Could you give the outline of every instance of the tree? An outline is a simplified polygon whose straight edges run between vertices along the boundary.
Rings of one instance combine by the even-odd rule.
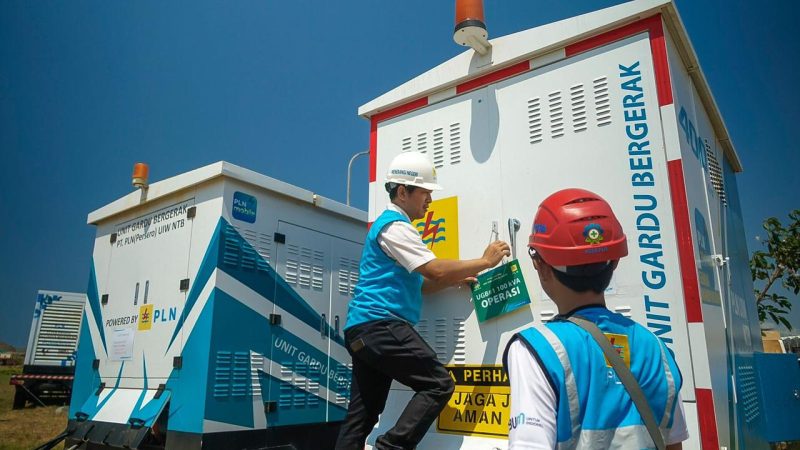
[[[766,251],[760,250],[753,252],[750,261],[750,265],[753,281],[762,286],[754,290],[760,322],[765,322],[768,318],[777,324],[784,324],[788,329],[792,329],[790,322],[785,317],[792,308],[792,302],[785,296],[769,291],[779,282],[786,290],[794,292],[795,296],[800,292],[800,209],[795,209],[789,215],[790,221],[786,227],[775,217],[770,217],[763,222],[763,227],[766,231],[766,238],[756,237],[766,247]]]

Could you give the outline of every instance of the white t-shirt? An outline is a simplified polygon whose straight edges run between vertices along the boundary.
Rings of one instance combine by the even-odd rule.
[[[379,234],[377,238],[378,243],[385,253],[392,259],[396,261],[410,273],[424,264],[436,258],[432,251],[423,243],[418,232],[412,224],[402,221],[395,221],[385,227]],[[409,218],[407,214],[400,208],[391,202],[386,209],[398,212],[407,218]]]
[[[555,449],[557,442],[557,428],[556,421],[557,403],[556,396],[539,363],[521,341],[517,340],[510,345],[507,360],[511,393],[510,417],[516,417],[522,412],[530,425],[518,426],[509,430],[509,450]],[[684,415],[683,405],[679,393],[672,425],[665,440],[667,445],[684,441],[689,437]]]

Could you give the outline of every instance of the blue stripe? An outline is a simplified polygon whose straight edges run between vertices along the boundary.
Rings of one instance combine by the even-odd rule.
[[[282,328],[274,331],[271,337],[272,349],[271,360],[276,363],[288,368],[297,374],[315,381],[340,395],[349,395],[349,386],[352,375],[352,371],[346,365],[337,361],[331,356],[329,362],[327,353],[306,342],[301,338]],[[281,345],[282,341],[288,344],[289,351]],[[309,364],[311,358],[318,363],[313,365]],[[301,355],[308,358],[307,362],[301,359]]]
[[[148,382],[146,364],[146,359],[144,353],[142,354],[143,380],[143,388],[132,411],[130,418],[134,418],[140,409],[147,391],[148,387]]]
[[[220,219],[213,234],[212,239],[207,249],[197,273],[194,279],[191,283],[191,288],[185,306],[179,319],[169,343],[165,349],[165,354],[169,349],[183,326],[187,317],[196,303],[202,291],[211,275],[218,264],[218,256],[220,251],[220,247],[219,243],[221,227],[224,220]]]
[[[203,420],[206,415],[206,396],[213,387],[207,376],[212,367],[212,360],[209,356],[212,344],[211,333],[216,289],[212,291],[189,335],[184,337],[183,358],[183,365],[181,369],[173,369],[167,382],[167,390],[172,394],[170,402],[169,415],[169,430],[190,433],[203,433]]]
[[[287,312],[314,329],[319,329],[322,320],[320,315],[291,287],[279,276],[268,262],[231,226],[223,219],[219,219],[225,234],[224,239],[226,245],[239,245],[243,254],[254,255],[256,266],[262,268],[264,271],[228,269],[224,271],[238,281]],[[326,323],[325,330],[328,337],[335,342],[344,347],[344,339],[335,333],[335,330]],[[222,270],[222,258],[218,256],[218,266]],[[225,250],[220,245],[220,253]]]
[[[271,375],[264,374],[264,377],[273,388],[273,392],[278,393],[282,393],[284,397],[288,397],[289,405],[282,405],[278,399],[278,409],[273,412],[267,414],[267,423],[271,426],[275,426],[296,425],[306,423],[317,423],[326,421],[326,403],[330,406],[335,406],[324,399],[308,392]],[[315,396],[319,402],[317,407],[306,408],[296,407],[292,404],[297,396],[301,397],[308,396]],[[272,399],[276,401],[279,397],[276,394]]]
[[[70,405],[69,417],[74,418],[79,409],[92,394],[92,390],[96,372],[92,366],[92,362],[96,359],[94,348],[88,323],[88,313],[84,310],[81,327],[75,366],[75,374]]]
[[[87,296],[90,308],[91,308],[98,331],[102,342],[104,351],[107,356],[107,350],[104,333],[104,329],[102,325],[102,314],[97,287],[96,274],[93,260],[92,259],[89,282],[87,289]]]

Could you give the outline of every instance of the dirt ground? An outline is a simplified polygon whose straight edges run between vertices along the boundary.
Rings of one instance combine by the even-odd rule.
[[[9,385],[10,376],[21,372],[21,366],[0,366],[0,450],[28,450],[36,448],[59,434],[65,429],[67,421],[68,407],[30,407],[20,410],[12,410],[12,403],[15,390],[14,386]],[[64,449],[62,445],[57,447],[57,449]]]

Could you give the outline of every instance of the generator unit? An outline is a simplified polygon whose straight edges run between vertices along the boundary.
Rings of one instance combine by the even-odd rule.
[[[366,213],[280,181],[223,161],[149,185],[139,169],[134,181],[139,189],[89,214],[88,220],[97,230],[79,346],[67,435],[68,446],[86,441],[89,448],[227,449],[239,448],[321,448],[316,443],[334,442],[338,423],[345,416],[351,372],[350,359],[344,346],[343,329],[347,305],[358,278],[358,263],[366,231]]]
[[[369,219],[374,221],[388,203],[382,178],[392,158],[404,151],[420,151],[432,157],[443,191],[436,191],[427,217],[415,224],[438,257],[478,258],[489,241],[498,237],[511,243],[529,291],[532,304],[488,321],[479,322],[468,291],[450,291],[440,295],[449,298],[426,301],[418,328],[456,380],[456,393],[420,445],[420,449],[505,449],[508,430],[508,385],[500,366],[504,347],[513,334],[529,326],[550,321],[559,311],[541,288],[526,249],[534,214],[541,201],[557,190],[574,187],[592,190],[609,201],[627,233],[629,253],[620,263],[606,295],[608,307],[643,324],[664,341],[674,353],[685,380],[681,394],[691,437],[683,446],[689,449],[766,448],[760,428],[762,413],[753,354],[761,351],[761,339],[750,274],[736,175],[743,169],[674,4],[664,0],[638,0],[490,40],[485,52],[468,50],[361,106],[358,113],[371,122]],[[392,426],[413,392],[395,383],[381,421],[368,443]]]
[[[75,362],[75,358],[83,311],[86,300],[85,294],[69,292],[41,290],[37,293],[22,374],[10,376],[10,384],[15,386],[13,409],[21,409],[29,403],[34,405],[65,404],[70,401]]]

